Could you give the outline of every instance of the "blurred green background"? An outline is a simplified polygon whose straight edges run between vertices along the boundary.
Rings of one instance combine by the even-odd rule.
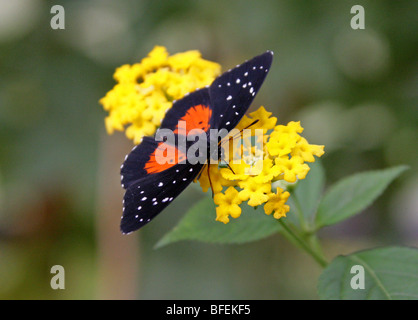
[[[290,1],[236,1],[214,0],[140,1],[126,0],[78,1],[0,0],[0,299],[317,299],[316,285],[321,269],[307,256],[277,236],[245,245],[227,246],[183,242],[155,250],[154,244],[174,226],[191,204],[204,195],[196,185],[189,188],[151,224],[130,236],[121,236],[119,229],[123,193],[119,181],[119,167],[132,145],[121,132],[108,137],[104,127],[105,113],[97,101],[116,84],[112,77],[115,68],[123,64],[139,62],[155,45],[165,45],[171,54],[197,48],[205,59],[219,62],[225,70],[268,49],[275,51],[274,65],[252,108],[264,105],[283,123],[301,120],[305,137],[313,144],[324,144],[326,153],[323,158],[329,184],[358,171],[384,168],[405,163],[411,168],[392,184],[381,198],[362,214],[323,232],[322,238],[328,259],[362,249],[389,244],[418,245],[418,107],[418,57],[418,1]],[[357,4],[365,8],[366,30],[352,30],[350,8]],[[50,7],[60,3],[65,9],[65,30],[52,30]],[[62,265],[65,269],[65,290],[51,290],[52,265]]]

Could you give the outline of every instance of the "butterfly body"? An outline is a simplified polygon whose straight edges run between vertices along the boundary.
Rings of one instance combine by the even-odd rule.
[[[245,114],[266,76],[271,65],[273,53],[269,51],[252,59],[226,72],[217,78],[210,86],[197,90],[174,102],[172,107],[167,113],[155,137],[144,137],[143,141],[132,150],[121,167],[121,184],[126,190],[123,202],[123,214],[121,220],[121,231],[126,234],[136,230],[147,224],[166,207],[198,176],[205,164],[215,160],[219,160],[222,148],[219,142],[219,137],[211,134],[215,130],[223,130],[227,132],[234,128]],[[172,133],[171,138],[160,139],[163,132]],[[159,160],[164,155],[164,164]],[[202,147],[206,154],[200,154]],[[197,152],[199,157],[193,157]],[[199,139],[200,145],[195,141]]]

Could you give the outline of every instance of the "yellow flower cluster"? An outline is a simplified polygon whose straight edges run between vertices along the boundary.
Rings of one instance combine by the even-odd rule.
[[[277,219],[284,217],[290,208],[286,203],[290,193],[279,187],[272,188],[272,183],[279,181],[293,183],[297,180],[305,178],[310,168],[305,162],[315,162],[314,156],[321,157],[324,152],[324,146],[309,144],[306,139],[299,135],[303,130],[299,122],[290,122],[286,125],[276,125],[277,118],[272,116],[262,106],[258,110],[244,117],[236,128],[241,130],[246,128],[257,119],[258,121],[251,127],[251,137],[255,137],[256,129],[262,129],[261,147],[243,141],[241,151],[244,156],[240,162],[232,161],[233,152],[229,152],[229,167],[224,167],[211,163],[209,169],[210,181],[207,170],[203,170],[199,180],[201,186],[204,192],[212,185],[216,207],[216,220],[226,223],[230,222],[228,217],[238,218],[241,214],[240,204],[246,201],[248,205],[256,207],[264,204],[264,212],[268,215],[272,214]]]
[[[166,112],[172,105],[173,100],[181,99],[187,93],[210,84],[222,72],[219,64],[202,59],[199,51],[193,50],[169,56],[165,47],[157,46],[141,62],[131,65],[124,65],[116,69],[113,77],[118,83],[100,101],[104,109],[109,113],[105,120],[106,131],[111,135],[115,130],[122,131],[126,130],[126,136],[136,144],[140,143],[143,137],[147,135],[153,135],[164,117]]]

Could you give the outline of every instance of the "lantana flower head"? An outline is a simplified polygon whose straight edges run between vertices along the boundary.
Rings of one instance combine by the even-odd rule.
[[[217,206],[217,220],[225,223],[229,223],[229,216],[235,218],[240,215],[235,206],[232,214],[230,205],[216,199],[225,199],[217,195],[225,190],[236,189],[239,201],[244,202],[253,207],[263,206],[264,212],[268,215],[272,214],[277,219],[284,217],[290,208],[286,203],[289,196],[289,192],[279,187],[275,188],[273,186],[279,184],[276,182],[294,183],[298,180],[304,179],[309,171],[309,165],[305,162],[314,162],[316,157],[324,155],[324,146],[309,144],[306,139],[301,136],[303,129],[299,122],[292,121],[285,125],[276,125],[278,118],[271,116],[273,114],[266,111],[263,106],[244,117],[236,127],[243,130],[253,123],[250,138],[257,139],[263,143],[254,145],[242,143],[243,149],[248,148],[252,153],[252,161],[244,156],[238,164],[230,160],[229,167],[218,167],[220,174],[215,172],[216,167],[211,168],[211,183],[217,187],[213,191],[215,195],[215,202]],[[207,191],[208,175],[201,175],[199,180],[203,190]],[[262,135],[257,135],[257,129],[262,129]],[[245,139],[242,135],[239,139]],[[227,196],[231,196],[230,190]]]
[[[113,77],[118,83],[100,101],[104,109],[109,113],[105,120],[106,131],[111,134],[115,131],[125,131],[126,136],[136,144],[140,143],[143,137],[147,135],[153,135],[161,123],[167,110],[171,108],[173,101],[180,99],[187,93],[210,84],[221,73],[221,67],[217,63],[202,59],[199,51],[194,50],[176,54],[170,56],[165,47],[157,46],[141,62],[131,65],[126,64],[116,69]]]

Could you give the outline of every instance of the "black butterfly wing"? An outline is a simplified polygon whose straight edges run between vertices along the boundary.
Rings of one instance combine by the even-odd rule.
[[[175,131],[180,120],[186,121],[189,129],[194,128],[209,129],[209,123],[211,119],[212,111],[208,88],[203,88],[188,94],[183,98],[174,102],[172,107],[166,114],[159,129],[161,134],[161,129],[168,129],[172,132],[176,133],[174,137],[175,142],[179,141],[178,136],[178,132]],[[121,167],[121,179],[122,187],[126,189],[134,182],[139,179],[144,177],[149,173],[144,168],[146,164],[150,159],[151,154],[153,153],[165,134],[162,134],[158,142],[152,137],[144,137],[141,143],[133,148],[131,152],[125,159],[124,163]],[[188,132],[180,132],[184,135]],[[182,141],[187,141],[184,137]]]
[[[154,138],[150,137],[144,137],[141,143],[133,148],[129,154],[125,158],[125,160],[121,167],[121,183],[123,188],[128,189],[130,185],[134,183],[138,180],[145,177],[148,173],[145,168],[146,163],[150,160],[151,154],[155,151],[158,146],[158,142]]]
[[[194,165],[186,164],[178,164],[166,170],[152,174],[147,175],[137,180],[130,184],[125,193],[123,204],[123,213],[120,226],[122,233],[126,234],[134,231],[142,227],[148,223],[164,209],[194,180],[199,173],[203,165],[199,164]]]
[[[209,88],[209,94],[214,116],[211,118],[211,127],[218,128],[224,128],[229,131],[235,127],[247,111],[260,88],[271,66],[273,55],[273,51],[268,51],[224,73],[213,82]]]
[[[201,105],[205,106],[211,109],[211,105],[210,100],[208,88],[203,88],[195,91],[191,93],[187,94],[181,99],[174,102],[172,106],[168,111],[165,116],[161,124],[160,129],[169,129],[174,131],[177,125],[178,125],[178,121],[185,117],[188,112],[190,112],[191,108]],[[208,123],[210,119],[204,120]]]

